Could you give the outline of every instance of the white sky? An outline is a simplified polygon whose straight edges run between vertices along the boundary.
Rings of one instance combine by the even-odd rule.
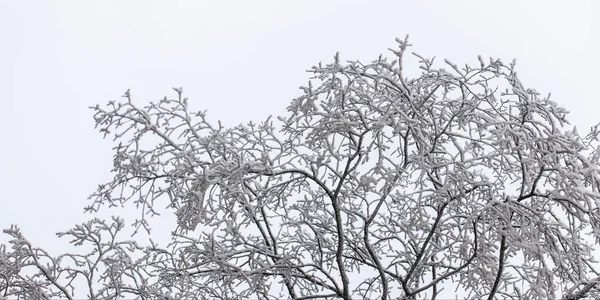
[[[0,1],[0,229],[16,222],[33,243],[56,251],[67,242],[53,235],[89,218],[81,212],[97,185],[111,179],[112,144],[95,130],[90,107],[117,98],[130,87],[136,102],[142,104],[173,94],[171,86],[182,86],[195,109],[208,109],[209,118],[230,125],[282,114],[292,98],[300,95],[299,86],[307,83],[310,74],[303,72],[320,61],[330,62],[335,52],[340,51],[342,59],[371,60],[395,46],[394,38],[410,34],[414,51],[429,57],[447,58],[458,64],[476,63],[477,55],[500,57],[506,62],[516,58],[522,83],[545,94],[551,91],[554,100],[571,111],[571,119],[582,133],[600,120],[597,86],[600,82],[598,55],[600,51],[600,4],[595,1],[217,1]]]

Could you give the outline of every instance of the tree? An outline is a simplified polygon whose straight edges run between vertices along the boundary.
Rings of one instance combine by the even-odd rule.
[[[506,66],[500,59],[479,60],[479,65],[461,67],[445,60],[446,69],[434,67],[434,61],[418,55],[422,75],[409,80],[403,73],[403,59],[410,44],[398,38],[392,61],[382,56],[367,65],[357,61],[341,62],[337,54],[333,63],[312,67],[313,77],[300,96],[290,103],[287,116],[229,128],[208,122],[204,112],[191,113],[181,88],[175,90],[178,97],[138,107],[127,90],[124,100],[94,107],[96,124],[104,135],[115,135],[114,180],[99,186],[86,210],[93,213],[105,206],[134,205],[142,210],[133,226],[150,230],[148,219],[160,211],[174,212],[177,218],[171,244],[164,249],[152,242],[146,246],[117,237],[126,224],[116,216],[110,223],[97,218],[58,235],[71,237],[74,245],[89,245],[91,252],[54,256],[32,245],[15,226],[4,231],[14,239],[0,249],[0,271],[5,295],[37,298],[64,297],[73,299],[74,279],[83,280],[89,299],[137,298],[142,299],[313,299],[318,298],[367,299],[431,299],[456,293],[470,299],[579,299],[600,294],[595,285],[600,282],[593,249],[600,241],[600,177],[597,130],[582,138],[567,122],[567,111],[532,89],[525,88],[517,77],[514,62]]]

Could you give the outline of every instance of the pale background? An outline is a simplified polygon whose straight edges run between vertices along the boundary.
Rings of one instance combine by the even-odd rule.
[[[596,1],[259,1],[18,1],[0,0],[0,229],[17,223],[32,242],[58,254],[69,242],[53,235],[89,218],[81,212],[97,185],[111,179],[112,157],[112,140],[104,140],[94,127],[90,106],[117,99],[129,87],[139,105],[175,94],[170,87],[182,85],[194,109],[208,109],[209,119],[220,120],[229,125],[283,114],[291,99],[300,95],[299,85],[305,85],[309,77],[304,71],[320,61],[329,62],[337,50],[343,59],[372,60],[395,45],[394,38],[410,34],[414,51],[429,57],[447,58],[460,65],[466,62],[477,64],[477,55],[498,57],[508,62],[516,57],[522,83],[545,94],[551,91],[554,100],[572,112],[570,118],[582,134],[600,120],[597,87],[600,83],[600,4]],[[164,234],[174,227],[174,223],[164,223]],[[409,56],[408,65],[413,67],[416,60]],[[8,240],[0,234],[0,243]]]

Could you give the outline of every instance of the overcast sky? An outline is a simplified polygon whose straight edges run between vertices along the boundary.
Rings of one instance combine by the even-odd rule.
[[[395,45],[394,38],[410,34],[413,50],[428,57],[447,58],[458,64],[477,63],[477,55],[498,57],[507,62],[516,57],[522,83],[545,94],[551,91],[554,100],[571,111],[571,118],[581,133],[600,120],[597,86],[600,82],[598,55],[600,51],[600,6],[597,1],[242,1],[18,1],[0,0],[0,205],[0,228],[6,228],[16,222],[34,244],[57,249],[68,242],[52,235],[90,217],[81,212],[97,185],[111,179],[113,141],[104,139],[95,129],[90,107],[116,99],[130,87],[135,101],[141,105],[173,94],[171,87],[182,86],[194,109],[208,109],[209,118],[230,125],[283,114],[291,99],[301,94],[297,87],[306,83],[310,75],[304,71],[320,61],[329,63],[337,50],[343,59],[371,60]]]

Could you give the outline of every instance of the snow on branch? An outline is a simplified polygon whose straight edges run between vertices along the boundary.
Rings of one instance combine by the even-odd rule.
[[[110,206],[134,206],[141,212],[133,227],[150,231],[148,219],[162,212],[176,215],[171,244],[161,248],[153,242],[143,248],[135,242],[116,238],[125,222],[117,217],[110,222],[94,219],[60,235],[78,246],[90,246],[90,253],[53,255],[33,246],[15,226],[5,232],[12,237],[11,248],[0,246],[0,281],[5,295],[41,298],[72,297],[75,279],[85,281],[89,298],[136,297],[140,299],[282,299],[340,298],[345,299],[435,299],[460,290],[464,299],[576,299],[597,295],[597,262],[593,250],[600,241],[600,180],[597,130],[582,138],[568,123],[567,111],[518,80],[515,61],[507,66],[499,59],[478,57],[477,66],[462,66],[446,60],[439,66],[434,60],[415,54],[423,73],[415,78],[405,77],[403,61],[410,58],[408,38],[396,40],[399,47],[371,62],[343,61],[338,53],[331,64],[318,64],[309,70],[312,77],[299,96],[291,101],[286,116],[229,128],[207,121],[205,111],[193,112],[181,88],[174,88],[175,97],[140,105],[129,90],[121,100],[93,107],[97,129],[115,140],[113,179],[99,186],[85,211],[93,213]]]

